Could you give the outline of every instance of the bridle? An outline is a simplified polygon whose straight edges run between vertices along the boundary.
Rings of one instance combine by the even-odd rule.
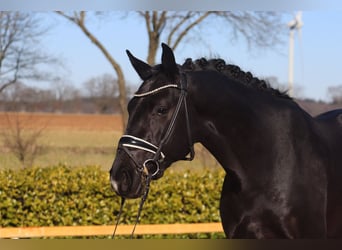
[[[130,237],[133,238],[136,226],[138,224],[143,206],[147,198],[152,177],[158,174],[160,170],[160,163],[167,157],[162,151],[163,146],[165,145],[172,134],[182,105],[184,107],[188,142],[190,151],[190,156],[180,160],[185,160],[192,161],[195,155],[190,128],[190,123],[187,102],[186,98],[187,96],[187,81],[185,73],[181,72],[180,75],[180,85],[174,84],[168,84],[158,88],[142,93],[138,93],[134,94],[133,98],[143,98],[160,92],[166,89],[175,88],[180,90],[179,98],[175,109],[173,113],[168,127],[158,146],[155,145],[145,140],[135,136],[126,134],[121,137],[118,144],[118,148],[122,148],[134,163],[138,171],[142,173],[146,178],[145,190],[140,203],[138,212],[134,226]],[[145,160],[142,166],[138,164],[129,150],[130,148],[142,150],[148,152],[153,153],[155,157]],[[119,214],[118,214],[115,228],[112,237],[114,238],[123,208],[125,202],[125,198],[122,198]]]
[[[175,88],[180,90],[180,95],[175,109],[170,121],[168,128],[158,146],[155,145],[145,140],[135,136],[125,134],[120,138],[118,147],[124,150],[134,163],[139,172],[143,173],[147,176],[154,177],[160,170],[159,164],[165,159],[166,155],[162,151],[163,146],[165,145],[172,134],[177,119],[182,106],[184,107],[186,124],[187,132],[187,137],[189,145],[190,152],[190,156],[180,160],[187,160],[191,161],[194,157],[195,153],[194,152],[193,143],[190,128],[190,124],[187,104],[186,100],[187,92],[187,86],[186,75],[183,73],[181,73],[180,85],[174,84],[170,84],[142,93],[134,94],[133,98],[142,98],[153,95],[167,89],[171,88]],[[149,152],[154,154],[154,158],[146,159],[142,165],[138,164],[128,149],[130,148],[138,149]]]

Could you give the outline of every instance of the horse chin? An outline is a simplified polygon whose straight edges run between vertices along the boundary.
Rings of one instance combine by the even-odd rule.
[[[167,169],[172,165],[173,161],[166,160],[160,164],[160,166],[159,171],[155,174],[153,175],[151,179],[153,180],[157,180],[163,177],[166,170]]]
[[[142,197],[142,195],[145,193],[142,191],[144,189],[141,189],[141,191],[136,192],[127,194],[125,195],[119,195],[122,197],[128,199],[136,199]]]
[[[157,172],[153,177],[152,175],[152,180],[157,180],[161,178],[161,176],[162,178],[164,174],[164,170],[160,170],[159,172],[158,170],[158,174]]]

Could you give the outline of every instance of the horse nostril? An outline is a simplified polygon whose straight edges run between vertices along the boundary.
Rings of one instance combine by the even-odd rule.
[[[115,192],[120,195],[124,195],[128,193],[132,187],[133,179],[128,170],[122,170],[112,176],[111,179],[111,184]]]
[[[121,184],[120,186],[121,192],[125,193],[128,192],[132,184],[132,179],[128,172],[129,171],[122,171]]]

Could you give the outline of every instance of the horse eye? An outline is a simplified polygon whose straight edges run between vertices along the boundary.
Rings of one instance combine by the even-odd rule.
[[[163,115],[167,113],[168,109],[165,107],[158,107],[157,112],[158,115]]]

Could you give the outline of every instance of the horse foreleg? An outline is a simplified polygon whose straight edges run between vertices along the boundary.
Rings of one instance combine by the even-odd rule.
[[[232,181],[231,177],[226,175],[224,181],[221,194],[220,203],[220,211],[221,221],[225,234],[227,238],[247,238],[247,224],[243,223],[244,215],[243,217],[244,212],[244,208],[241,202],[238,194],[234,188],[234,178]]]

